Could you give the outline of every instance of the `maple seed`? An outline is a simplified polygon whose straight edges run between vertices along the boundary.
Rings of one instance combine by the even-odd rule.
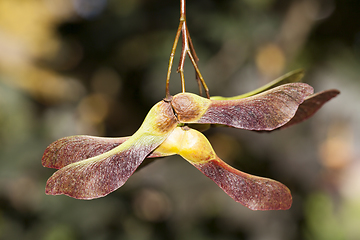
[[[162,101],[154,106],[149,112],[139,130],[122,144],[108,151],[96,156],[69,164],[57,171],[48,179],[45,190],[47,194],[55,195],[64,194],[79,199],[89,199],[98,198],[106,195],[122,186],[138,167],[147,156],[166,139],[177,125],[177,121],[168,102]],[[45,151],[42,161],[43,165],[59,166],[67,164],[63,159],[61,164],[54,163],[54,154],[58,153],[53,147],[58,144],[51,144]],[[62,158],[67,154],[61,154]]]
[[[303,83],[291,83],[273,87],[282,82],[300,80],[303,72],[295,72],[269,85],[254,91],[245,98],[241,95],[234,98],[217,98],[222,100],[210,100],[191,93],[181,93],[167,98],[157,103],[149,112],[140,128],[131,137],[117,138],[103,138],[87,136],[77,136],[62,138],[49,145],[45,151],[42,160],[43,166],[60,169],[48,179],[45,193],[53,195],[63,194],[80,199],[91,199],[104,196],[122,186],[146,158],[162,157],[175,154],[179,154],[212,180],[231,197],[236,201],[253,210],[277,210],[290,208],[292,201],[290,190],[283,184],[273,180],[244,173],[229,166],[218,157],[205,137],[199,132],[186,125],[190,123],[205,126],[212,124],[217,124],[257,131],[268,131],[293,125],[310,117],[327,101],[339,94],[338,90],[329,90],[312,95],[313,87]]]
[[[250,97],[246,98],[230,100],[210,100],[191,93],[181,93],[174,96],[171,103],[173,108],[177,115],[178,120],[183,123],[191,123],[220,124],[242,129],[253,130],[273,130],[287,123],[295,114],[299,106],[305,99],[305,98],[313,93],[313,88],[307,84],[303,83],[289,83],[266,91]]]
[[[154,152],[165,155],[178,154],[181,156],[212,180],[232,198],[236,201],[253,210],[285,210],[290,208],[292,203],[292,197],[289,189],[281,183],[271,179],[259,177],[242,172],[233,168],[224,162],[217,156],[206,137],[196,130],[185,127],[177,127],[170,135]]]
[[[59,139],[47,147],[42,158],[42,166],[60,169],[48,179],[46,186],[46,194],[56,195],[63,194],[79,199],[89,199],[98,198],[106,195],[122,186],[146,158],[160,157],[175,154],[179,154],[213,181],[231,197],[236,201],[253,210],[270,210],[289,209],[292,203],[291,191],[283,184],[273,180],[244,173],[229,166],[218,157],[204,135],[194,129],[188,128],[189,124],[196,124],[207,127],[211,124],[217,124],[250,130],[263,131],[270,131],[278,128],[290,126],[306,119],[312,115],[326,102],[340,93],[336,90],[330,90],[312,96],[313,88],[305,83],[296,83],[301,80],[304,74],[302,70],[297,70],[289,73],[252,92],[230,98],[216,97],[210,98],[209,91],[197,65],[198,59],[188,30],[186,21],[185,0],[180,0],[180,22],[170,56],[166,81],[166,97],[151,108],[140,128],[131,137],[110,139],[87,136],[76,136]],[[186,55],[188,55],[195,69],[201,95],[201,84],[205,91],[207,99],[194,94],[186,93],[185,88],[184,63]],[[182,34],[182,49],[178,69],[181,81],[182,92],[172,97],[169,90],[171,71],[177,44]]]

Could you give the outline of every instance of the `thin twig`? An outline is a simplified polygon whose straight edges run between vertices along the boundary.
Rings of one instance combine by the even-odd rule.
[[[188,55],[195,69],[196,75],[196,79],[198,83],[200,95],[202,94],[201,83],[204,88],[207,96],[210,99],[209,90],[202,76],[198,67],[198,63],[199,59],[196,54],[187,26],[186,21],[186,11],[185,4],[186,6],[185,0],[180,0],[180,23],[176,35],[170,56],[167,74],[166,85],[166,99],[170,99],[171,97],[170,93],[169,86],[171,71],[178,41],[181,33],[182,35],[182,49],[177,70],[180,75],[182,92],[185,92],[184,62],[185,63],[186,54]]]
[[[166,83],[166,99],[169,99],[171,95],[170,94],[169,85],[171,73],[171,69],[173,64],[174,57],[175,55],[176,49],[180,35],[182,26],[182,23],[180,22],[176,35],[173,45],[172,50],[170,56],[168,67]]]
[[[184,66],[186,55],[189,50],[189,45],[188,41],[186,28],[186,24],[185,19],[182,23],[182,31],[181,29],[182,37],[182,49],[179,64],[177,71],[180,73],[181,83],[182,88],[182,92],[185,92],[185,85],[184,70]]]
[[[209,90],[206,84],[196,63],[195,60],[191,54],[190,50],[187,51],[189,52],[187,52],[190,59],[201,82],[205,90],[206,95],[210,100]]]
[[[188,32],[188,37],[190,49],[196,63],[197,66],[198,64],[199,58],[198,58],[193,44],[192,41],[189,31]],[[200,79],[199,76],[195,70],[195,77],[198,85],[199,91],[199,95],[202,96],[202,84]]]

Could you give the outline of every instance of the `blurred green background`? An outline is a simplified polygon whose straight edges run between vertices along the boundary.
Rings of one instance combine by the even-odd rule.
[[[135,173],[123,187],[103,198],[89,201],[78,200],[63,196],[47,196],[44,192],[46,180],[55,170],[41,167],[41,157],[46,146],[61,137],[79,134],[102,136],[126,136],[136,132],[150,107],[164,97],[167,65],[179,18],[179,1],[163,0],[0,0],[0,239],[91,240],[123,239],[136,240],[161,239],[192,240],[214,239],[223,240],[243,239],[256,240],[319,240],[360,239],[360,147],[360,104],[360,0],[194,0],[186,2],[188,26],[200,61],[199,66],[212,95],[233,96],[252,90],[291,70],[303,67],[306,71],[305,81],[313,86],[317,92],[337,87],[342,94],[329,102],[310,120],[285,130],[262,134],[248,131],[224,128],[211,129],[205,133],[220,157],[238,169],[252,174],[273,178],[285,184],[292,190],[294,203],[289,211],[252,211],[235,202],[210,180],[178,156],[158,160]],[[198,92],[192,66],[188,59],[185,66],[187,92]],[[173,95],[181,91],[179,78],[174,65],[170,90]]]

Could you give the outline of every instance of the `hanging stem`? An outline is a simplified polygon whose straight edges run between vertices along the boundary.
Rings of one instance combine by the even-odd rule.
[[[181,30],[182,34],[182,47],[181,56],[179,61],[179,65],[177,71],[180,75],[182,88],[182,92],[185,92],[185,83],[184,72],[184,68],[185,58],[187,53],[189,49],[189,45],[187,35],[186,27],[186,23],[185,18],[183,22],[182,21],[182,26]]]
[[[196,79],[198,83],[200,95],[202,94],[201,83],[204,88],[207,96],[210,99],[209,90],[201,74],[197,64],[199,60],[197,56],[192,42],[190,36],[186,22],[186,15],[185,0],[180,0],[180,21],[179,25],[174,42],[170,56],[167,74],[166,85],[166,99],[170,99],[171,97],[170,93],[169,86],[171,71],[178,41],[180,37],[180,34],[182,34],[182,49],[178,67],[177,71],[180,75],[181,82],[182,92],[185,92],[185,83],[184,70],[184,66],[186,55],[188,55],[195,69],[196,75]]]
[[[182,23],[180,22],[176,35],[171,52],[169,61],[167,74],[166,85],[166,99],[170,99],[171,97],[169,89],[169,84],[170,80],[171,70],[173,63],[174,58],[176,50],[176,49],[180,35],[182,26]]]
[[[190,49],[196,63],[197,66],[199,59],[200,58],[198,58],[193,45],[190,35],[189,31],[188,33],[189,38],[189,43]],[[199,95],[202,96],[202,87],[201,83],[202,84],[198,74],[197,73],[196,71],[195,73],[195,77],[198,85],[199,91]]]

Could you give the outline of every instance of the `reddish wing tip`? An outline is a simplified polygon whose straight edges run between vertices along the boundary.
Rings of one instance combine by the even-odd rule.
[[[299,123],[306,120],[311,117],[327,102],[341,93],[339,91],[335,89],[331,89],[314,94],[306,98],[304,101],[299,107],[295,115],[290,121],[280,128],[279,129],[287,128],[288,127]]]

